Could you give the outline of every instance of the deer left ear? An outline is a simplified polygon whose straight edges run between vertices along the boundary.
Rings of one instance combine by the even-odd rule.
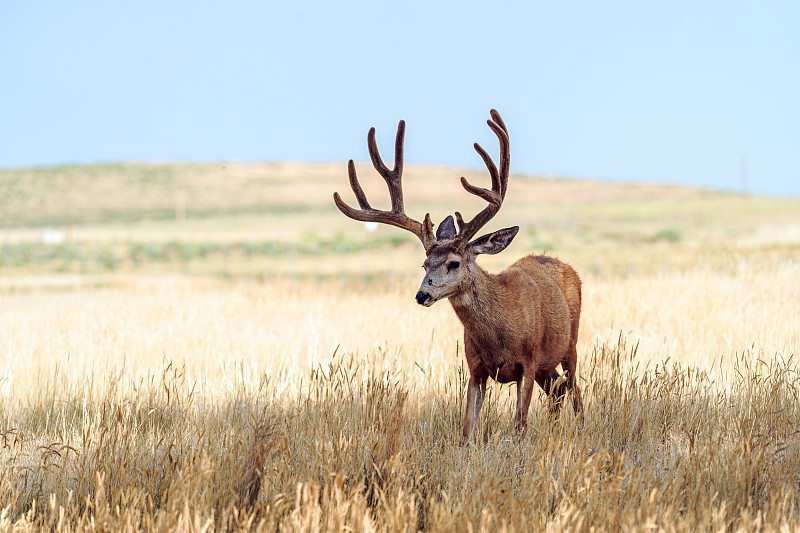
[[[508,246],[519,231],[519,227],[516,226],[508,228],[502,229],[492,233],[480,237],[469,243],[468,247],[476,254],[496,254],[502,251]]]

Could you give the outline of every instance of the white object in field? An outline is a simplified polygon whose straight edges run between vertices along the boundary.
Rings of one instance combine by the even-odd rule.
[[[58,244],[64,242],[64,232],[62,231],[51,229],[45,229],[41,235],[41,239],[44,244]]]
[[[364,222],[364,227],[367,232],[371,233],[375,231],[378,227],[378,223],[376,222]]]

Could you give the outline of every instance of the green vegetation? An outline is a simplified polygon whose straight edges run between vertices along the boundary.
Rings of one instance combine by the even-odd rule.
[[[364,241],[349,241],[340,234],[330,239],[323,239],[310,235],[298,242],[272,241],[250,242],[200,242],[179,240],[140,242],[66,242],[51,244],[33,241],[7,242],[0,245],[0,266],[8,272],[101,272],[121,270],[136,271],[158,263],[168,265],[194,263],[202,264],[207,261],[226,260],[246,261],[258,257],[276,257],[295,256],[310,257],[352,254],[375,251],[387,248],[396,248],[408,244],[408,238],[401,235],[380,237]]]

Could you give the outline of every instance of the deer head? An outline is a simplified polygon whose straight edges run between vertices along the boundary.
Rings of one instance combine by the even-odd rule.
[[[405,127],[404,121],[400,121],[396,135],[394,168],[390,171],[382,162],[375,140],[375,129],[371,128],[368,135],[368,149],[374,167],[387,183],[392,205],[391,211],[382,211],[371,208],[358,181],[353,160],[349,161],[348,168],[351,187],[362,209],[358,210],[346,204],[338,194],[334,192],[334,201],[343,214],[355,220],[390,224],[410,231],[421,240],[427,256],[423,265],[426,273],[416,297],[418,304],[429,306],[441,299],[457,296],[467,290],[476,273],[477,267],[475,260],[479,254],[496,254],[507,247],[519,230],[518,226],[503,229],[471,240],[475,235],[499,210],[506,194],[509,172],[509,142],[507,129],[498,112],[493,109],[488,124],[498,138],[500,146],[500,164],[499,169],[489,155],[478,143],[473,144],[475,149],[485,162],[492,180],[491,190],[472,185],[462,176],[461,183],[466,191],[485,200],[489,204],[470,221],[465,222],[459,212],[455,212],[455,223],[452,216],[448,216],[440,223],[434,235],[430,214],[426,214],[422,223],[408,217],[404,211],[402,192],[403,146]]]

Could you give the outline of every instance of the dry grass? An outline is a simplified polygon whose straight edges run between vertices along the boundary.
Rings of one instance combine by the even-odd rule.
[[[759,519],[770,528],[797,523],[800,499],[797,375],[792,355],[798,352],[797,284],[774,282],[798,280],[797,265],[728,275],[705,273],[604,280],[589,277],[580,346],[580,375],[587,405],[585,426],[579,429],[569,410],[553,425],[540,401],[532,412],[531,437],[517,444],[511,429],[513,387],[493,386],[479,423],[477,444],[467,451],[456,447],[466,377],[459,352],[459,327],[449,308],[416,309],[402,289],[384,288],[354,295],[348,287],[287,281],[261,284],[176,279],[151,281],[117,289],[3,295],[0,322],[6,348],[2,375],[3,487],[8,515],[35,528],[51,527],[61,512],[72,528],[83,529],[99,513],[110,529],[151,529],[198,526],[339,530],[345,526],[358,530],[452,530],[466,527],[526,530],[607,528],[652,523],[681,530],[751,527]],[[735,300],[744,286],[760,295],[745,307]],[[253,497],[252,473],[259,472],[260,496]]]
[[[513,199],[503,224],[518,216],[526,230],[508,251],[482,263],[499,269],[530,249],[548,248],[575,265],[585,281],[578,368],[586,409],[582,426],[567,409],[553,422],[542,401],[535,399],[527,438],[518,443],[512,433],[514,387],[492,384],[470,449],[457,447],[466,384],[460,326],[446,302],[425,310],[414,303],[421,253],[416,244],[397,242],[339,253],[323,247],[318,254],[243,256],[220,253],[158,263],[124,264],[112,271],[54,272],[50,262],[6,265],[0,285],[0,531],[417,531],[771,531],[800,529],[800,384],[796,359],[800,349],[800,222],[790,209],[797,201],[739,197],[703,191],[540,180]],[[172,218],[121,224],[114,215],[73,228],[76,247],[157,241],[163,232],[182,243],[205,238],[227,244],[246,237],[302,243],[309,221],[279,231],[273,221],[299,221],[300,215],[225,214],[228,207],[272,205],[273,197],[263,190],[243,199],[240,189],[257,182],[280,184],[309,171],[319,186],[290,192],[298,202],[308,196],[320,239],[358,227],[325,210],[331,181],[308,170],[237,168],[223,192],[209,167],[172,167],[172,183],[191,178],[217,192],[217,200],[197,193],[209,217],[176,224]],[[5,243],[26,243],[37,237],[36,221],[21,221],[4,229]],[[101,183],[81,182],[87,188],[137,185],[141,173],[124,167]],[[120,209],[152,213],[159,196]],[[450,195],[429,199],[435,212],[444,212]],[[344,173],[337,170],[335,189],[345,189]],[[19,197],[39,198],[17,182]],[[367,235],[341,241],[370,242]],[[51,221],[65,213],[53,208]]]

